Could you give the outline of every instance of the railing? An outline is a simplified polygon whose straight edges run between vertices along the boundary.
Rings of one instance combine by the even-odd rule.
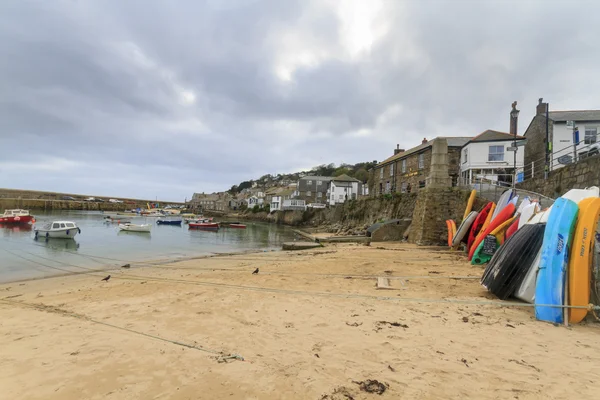
[[[474,189],[477,190],[478,195],[487,199],[490,201],[497,202],[502,194],[507,190],[511,188],[509,184],[505,185],[500,185],[495,181],[487,179],[475,179],[470,181],[464,180],[459,180],[458,186],[464,189],[470,190]],[[521,200],[526,197],[539,201],[542,208],[548,207],[554,203],[554,199],[537,193],[517,188],[514,189]]]
[[[586,143],[581,141],[578,143],[569,145],[552,152],[548,156],[548,168],[546,171],[546,156],[537,159],[527,163],[523,169],[523,173],[524,179],[529,179],[538,176],[547,176],[546,173],[568,165],[575,164],[590,157],[598,156],[600,153],[600,138],[596,137],[597,142],[591,143]]]

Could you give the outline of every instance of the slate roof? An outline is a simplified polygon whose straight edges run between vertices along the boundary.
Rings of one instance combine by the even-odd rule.
[[[329,181],[333,179],[333,177],[323,176],[312,176],[308,175],[301,178],[299,179],[304,180],[316,180],[325,181]]]
[[[579,122],[588,121],[600,121],[600,110],[576,110],[572,111],[550,111],[548,114],[550,119],[560,122],[565,121],[570,121],[570,120]]]
[[[440,139],[446,139],[449,147],[462,147],[473,137],[437,137],[427,142],[392,156],[378,164],[376,167],[378,167],[391,162],[395,160],[403,158],[432,146],[434,141]]]
[[[487,130],[474,137],[465,144],[465,145],[469,143],[476,142],[486,142],[493,141],[510,140],[514,140],[515,136],[509,133],[491,130]],[[517,135],[516,137],[519,141],[526,138],[523,136]]]
[[[349,176],[346,174],[342,174],[342,175],[335,177],[333,177],[332,181],[345,182],[359,182],[361,181],[357,179]]]

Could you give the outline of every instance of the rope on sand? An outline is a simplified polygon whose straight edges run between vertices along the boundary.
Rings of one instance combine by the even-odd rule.
[[[600,311],[600,306],[589,304],[585,306],[556,305],[552,304],[537,304],[523,303],[511,301],[492,301],[470,300],[436,299],[392,297],[355,294],[350,294],[323,292],[319,292],[259,287],[191,280],[163,278],[124,274],[112,277],[116,279],[151,281],[177,283],[204,286],[209,286],[274,293],[327,297],[335,297],[340,298],[391,301],[421,303],[432,303],[494,306],[503,307],[544,307],[566,309],[585,309],[592,312]],[[48,267],[61,270],[60,268],[54,267],[32,260],[23,257],[9,251],[4,250],[16,256],[37,264]],[[67,265],[88,270],[90,274],[98,275],[98,270],[88,268],[64,263]],[[37,256],[41,258],[45,257]]]
[[[61,315],[83,320],[89,322],[96,324],[101,325],[135,334],[153,339],[192,349],[216,355],[217,361],[221,363],[230,360],[234,360],[245,361],[244,357],[238,354],[225,354],[222,352],[195,345],[174,340],[169,339],[124,327],[111,324],[106,322],[98,321],[82,315],[64,310],[62,310],[52,307],[44,307],[39,305],[11,300],[5,299],[0,299],[1,302],[33,308],[39,311],[53,312]]]

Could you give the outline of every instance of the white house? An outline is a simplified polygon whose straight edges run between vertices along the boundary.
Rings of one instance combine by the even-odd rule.
[[[256,205],[258,205],[260,207],[262,207],[264,203],[264,198],[262,197],[255,196],[251,196],[246,199],[248,207],[248,208],[252,208]]]
[[[500,183],[511,184],[515,173],[515,164],[514,153],[511,149],[516,139],[519,145],[523,143],[524,136],[515,136],[507,133],[490,130],[487,130],[482,133],[472,138],[462,147],[460,163],[461,171],[461,177],[463,181],[469,183],[479,179],[485,179]],[[516,169],[517,173],[521,172],[523,167],[525,150],[523,146],[517,146],[516,159]]]
[[[306,210],[306,204],[305,200],[301,199],[284,199],[283,201],[282,210],[286,211],[289,210],[298,210],[302,211]]]
[[[271,196],[270,209],[271,212],[275,211],[279,211],[284,209],[284,204],[286,200],[290,200],[292,198],[295,191],[293,188],[283,189],[285,188],[278,188],[281,189]]]
[[[553,121],[551,133],[552,140],[551,159],[551,170],[560,168],[590,154],[597,154],[600,147],[598,137],[600,133],[600,111],[591,110],[589,111],[553,111],[549,112],[549,118]],[[574,134],[575,129],[579,134]],[[577,143],[574,141],[578,139]]]
[[[327,190],[329,204],[332,205],[343,203],[348,200],[356,199],[362,192],[362,182],[359,180],[344,174],[332,179],[329,183],[328,192]]]

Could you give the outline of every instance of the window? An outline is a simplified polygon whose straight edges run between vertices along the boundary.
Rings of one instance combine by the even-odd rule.
[[[332,201],[335,200],[335,195],[333,194],[332,193],[331,198]]]
[[[312,185],[312,180],[308,180],[307,183],[308,185]]]
[[[394,164],[391,164],[390,167],[390,176],[394,176]]]
[[[585,134],[584,143],[587,144],[592,144],[597,142],[597,128],[595,127],[586,127],[585,130]]]
[[[57,229],[61,226],[57,223],[54,223],[52,226],[53,229]]]
[[[407,191],[407,182],[402,182],[401,187],[401,193],[406,193]]]
[[[403,161],[402,159],[401,167],[402,173],[406,173],[406,159],[404,159]]]
[[[384,170],[383,166],[380,170],[380,179],[383,179],[383,175],[384,173],[383,168]]]
[[[341,195],[339,195],[339,200],[343,200],[344,199],[344,195],[339,194]]]
[[[319,180],[318,182],[317,180],[317,185],[321,185],[322,183],[323,182]]]
[[[65,228],[65,224],[63,223],[61,223],[60,226],[61,228]]]
[[[390,187],[390,183],[388,180],[386,183],[386,193],[390,193],[391,185]]]
[[[306,194],[307,196],[311,196],[312,195],[311,191],[307,191]]]
[[[418,155],[418,167],[419,169],[423,169],[424,167],[424,155],[423,153]]]
[[[322,192],[317,192],[317,197],[320,198],[322,197]]]
[[[424,188],[426,186],[426,182],[427,181],[423,180],[418,182],[419,186],[419,188]]]
[[[504,146],[489,146],[489,150],[488,161],[492,162],[503,161],[504,161]]]
[[[468,150],[466,147],[463,151],[463,157],[464,159],[463,163],[467,163],[468,161]]]

